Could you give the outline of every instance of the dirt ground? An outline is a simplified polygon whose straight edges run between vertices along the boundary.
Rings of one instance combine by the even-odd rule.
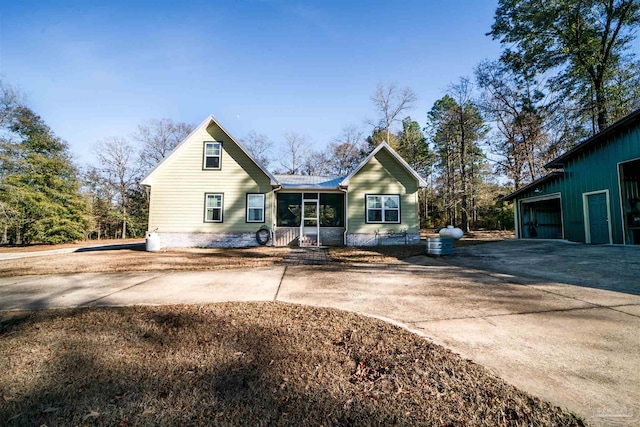
[[[482,367],[420,337],[385,322],[347,312],[279,303],[229,303],[212,305],[49,310],[0,314],[0,354],[5,363],[0,364],[0,425],[245,425],[249,422],[255,425],[422,425],[481,426],[584,425],[580,419],[507,384]]]
[[[194,248],[176,249],[159,252],[146,252],[141,245],[139,250],[123,249],[92,251],[5,260],[0,260],[0,277],[30,275],[60,274],[106,272],[210,270],[233,268],[246,268],[266,266],[282,261],[290,248],[261,247],[237,249],[200,249]]]
[[[107,244],[122,244],[141,243],[136,249],[122,248],[99,250],[81,250],[72,253],[49,256],[0,260],[0,277],[27,275],[144,271],[162,271],[211,270],[268,266],[282,261],[289,251],[288,247],[279,248],[267,247],[232,249],[204,249],[198,248],[172,249],[154,253],[145,252],[141,241],[135,239],[121,240],[91,241],[92,245]],[[423,243],[419,245],[377,246],[364,248],[344,247],[329,247],[329,255],[336,262],[392,263],[412,256],[424,254],[425,248]],[[476,231],[455,242],[455,246],[459,247],[504,240],[513,238],[513,233],[490,231]],[[0,252],[28,252],[78,247],[82,248],[86,243],[63,245],[42,245],[23,247],[0,247]]]

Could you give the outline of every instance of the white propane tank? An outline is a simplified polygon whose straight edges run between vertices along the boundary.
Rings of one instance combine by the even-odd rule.
[[[159,235],[155,232],[149,232],[151,233],[147,233],[146,242],[146,251],[152,252],[156,252],[160,251],[161,248]]]
[[[445,238],[449,238],[449,229],[447,228],[441,228],[438,233],[440,237]]]
[[[440,237],[447,238],[451,238],[457,240],[458,240],[463,237],[464,233],[463,232],[460,228],[454,227],[450,225],[445,228],[441,229],[439,232]]]

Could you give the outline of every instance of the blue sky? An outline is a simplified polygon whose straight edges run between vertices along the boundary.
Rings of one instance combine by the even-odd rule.
[[[396,82],[400,86],[410,86],[420,98],[410,115],[423,125],[434,101],[443,96],[446,87],[462,76],[471,76],[476,64],[486,58],[497,58],[501,47],[484,34],[490,30],[497,0],[406,1],[180,1],[131,2],[127,1],[26,1],[2,2],[0,9],[0,77],[27,94],[27,104],[40,114],[58,135],[68,141],[75,158],[82,164],[93,161],[92,146],[106,136],[129,136],[141,121],[165,117],[197,124],[212,112],[234,136],[241,138],[251,131],[267,134],[277,144],[288,130],[306,135],[318,149],[338,135],[345,124],[353,123],[370,132],[366,119],[376,118],[370,98],[378,83]]]

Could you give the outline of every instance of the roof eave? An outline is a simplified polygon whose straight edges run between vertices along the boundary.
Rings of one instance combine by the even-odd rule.
[[[640,121],[640,108],[614,123],[600,132],[588,138],[575,146],[571,149],[552,160],[543,166],[546,169],[560,168],[564,166],[566,160],[571,158],[575,154],[581,151],[587,147],[618,131],[623,128],[632,124],[637,121]]]
[[[154,174],[173,154],[175,152],[188,140],[198,131],[203,127],[207,128],[213,119],[211,115],[204,120],[186,137],[179,143],[144,177],[141,181],[141,185],[146,186],[152,186],[153,182],[152,177]]]
[[[559,169],[564,168],[564,164],[565,165],[563,162],[553,161],[545,165],[544,166],[545,169]]]
[[[513,192],[508,195],[501,198],[501,200],[506,201],[510,201],[516,198],[520,195],[527,192],[532,189],[556,177],[563,176],[565,172],[561,171],[553,171],[546,175]]]
[[[286,191],[310,191],[314,192],[333,191],[338,191],[340,187],[323,187],[301,186],[286,186],[286,185],[281,187],[281,190]]]
[[[211,114],[210,117],[213,121],[225,134],[229,136],[234,143],[241,149],[270,180],[270,185],[275,186],[280,185],[279,181],[274,177],[272,173],[267,170],[253,155],[246,147],[229,132],[220,124],[213,114]]]

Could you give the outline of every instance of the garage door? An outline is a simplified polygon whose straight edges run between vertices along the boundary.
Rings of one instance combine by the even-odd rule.
[[[562,210],[560,196],[551,198],[530,200],[525,199],[521,201],[520,216],[520,238],[543,239],[563,239]]]

